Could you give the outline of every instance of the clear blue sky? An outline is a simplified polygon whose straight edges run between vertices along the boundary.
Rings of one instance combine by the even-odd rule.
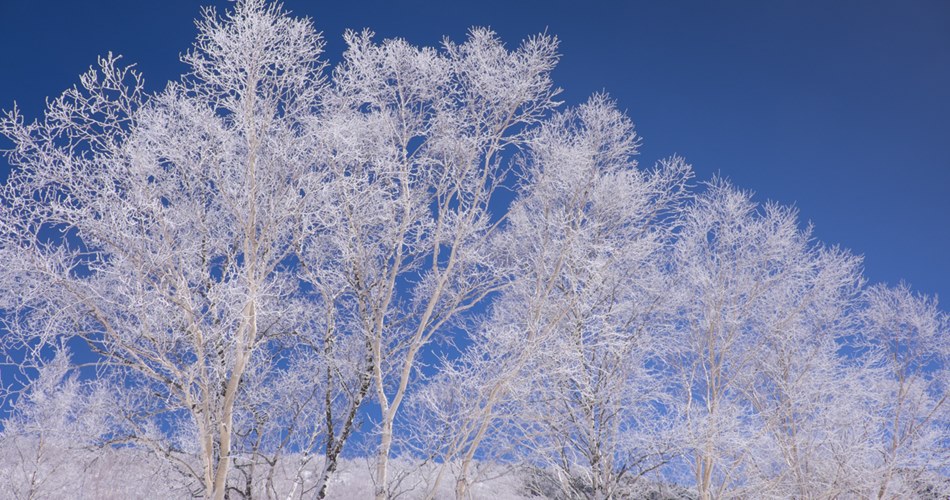
[[[865,256],[867,275],[873,282],[905,279],[920,291],[940,294],[947,310],[950,292],[950,1],[632,1],[626,2],[532,1],[368,1],[324,2],[288,0],[284,4],[296,14],[311,16],[328,41],[328,56],[335,61],[344,47],[340,36],[345,28],[371,27],[380,38],[400,36],[416,44],[437,44],[444,34],[460,40],[470,25],[491,25],[509,45],[545,29],[561,38],[563,59],[554,76],[568,105],[580,103],[591,93],[605,89],[630,113],[644,139],[642,161],[646,164],[673,153],[683,154],[694,166],[701,181],[719,172],[765,199],[796,204],[804,219],[816,223],[816,235],[825,242],[837,243]],[[30,118],[42,112],[44,97],[57,95],[102,54],[111,50],[138,64],[154,90],[183,71],[176,57],[190,46],[201,2],[181,0],[145,2],[122,0],[53,1],[0,0],[0,108],[9,109],[15,99]],[[9,167],[0,159],[0,180]]]

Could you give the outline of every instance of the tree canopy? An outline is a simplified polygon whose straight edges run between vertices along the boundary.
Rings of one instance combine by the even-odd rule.
[[[400,39],[377,41],[371,31],[346,32],[347,51],[333,68],[323,58],[323,40],[312,24],[262,0],[241,0],[224,14],[206,8],[193,49],[181,57],[189,71],[157,93],[146,92],[141,74],[110,53],[30,122],[15,108],[0,119],[0,132],[14,144],[6,153],[13,170],[0,189],[0,313],[4,361],[2,397],[12,404],[0,434],[0,487],[19,498],[56,497],[72,486],[90,494],[110,487],[129,495],[284,498],[344,495],[340,469],[357,467],[346,457],[366,457],[366,483],[376,498],[482,497],[481,483],[515,477],[517,495],[601,499],[656,495],[725,498],[946,497],[950,492],[950,406],[947,397],[950,320],[933,299],[899,286],[866,283],[857,255],[816,241],[791,207],[760,203],[722,178],[697,183],[685,159],[674,156],[645,168],[635,160],[641,142],[630,119],[604,93],[565,107],[550,75],[559,58],[557,38],[542,33],[508,49],[490,29],[473,28],[465,41],[420,48]],[[131,484],[104,486],[96,477],[117,472]]]

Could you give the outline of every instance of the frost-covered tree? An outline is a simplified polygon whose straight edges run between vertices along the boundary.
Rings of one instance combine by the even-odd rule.
[[[749,195],[718,179],[690,196],[690,168],[676,156],[645,170],[634,159],[639,143],[630,121],[603,95],[560,113],[551,74],[558,58],[556,38],[541,34],[508,49],[490,29],[472,29],[464,41],[419,48],[401,39],[376,41],[370,31],[347,31],[342,61],[330,70],[322,58],[323,41],[308,19],[295,18],[267,0],[239,0],[224,14],[205,9],[183,77],[151,93],[135,69],[109,54],[30,122],[15,108],[0,118],[12,172],[0,187],[0,389],[3,417],[0,487],[16,497],[55,496],[74,484],[86,495],[291,498],[341,496],[480,497],[490,484],[512,489],[528,469],[526,495],[607,498],[654,494],[673,482],[701,497],[945,497],[948,488],[947,315],[908,288],[865,287],[855,256],[812,240],[789,207],[756,205]],[[348,443],[359,432],[366,460],[347,457]],[[83,366],[71,366],[64,345],[82,353]]]
[[[686,211],[684,225],[675,250],[676,293],[681,297],[680,318],[671,338],[682,346],[676,359],[682,386],[678,392],[684,429],[681,437],[699,496],[704,499],[775,493],[808,497],[840,494],[822,476],[835,470],[825,457],[835,445],[834,434],[844,430],[848,416],[840,413],[847,385],[839,381],[838,339],[847,337],[850,306],[860,280],[858,261],[844,252],[812,243],[809,230],[800,230],[794,210],[774,204],[758,207],[746,193],[721,180],[714,180]]]
[[[115,430],[123,426],[116,412],[117,398],[108,379],[81,380],[77,368],[70,364],[70,354],[68,348],[54,348],[51,356],[42,356],[28,386],[22,388],[0,431],[0,488],[6,497],[17,499],[63,498],[75,496],[77,491],[91,497],[140,497],[152,495],[173,496],[186,496],[189,492],[173,479],[177,472],[143,450],[111,447],[116,438]]]
[[[347,33],[348,51],[330,79],[325,79],[321,40],[308,20],[288,17],[276,4],[246,0],[221,17],[212,9],[205,11],[195,48],[182,58],[190,72],[158,94],[148,95],[138,73],[107,56],[74,87],[52,102],[43,120],[27,123],[15,108],[2,122],[2,132],[15,144],[7,156],[15,169],[3,187],[0,249],[12,257],[3,268],[4,309],[11,335],[26,345],[76,335],[141,396],[138,408],[130,409],[131,436],[193,477],[195,493],[221,498],[227,490],[239,436],[256,456],[260,446],[246,441],[261,436],[259,380],[280,381],[266,372],[296,342],[309,347],[305,355],[321,357],[316,397],[305,400],[322,404],[327,475],[331,470],[370,386],[379,404],[378,495],[384,497],[396,415],[416,373],[419,352],[460,313],[474,306],[497,286],[487,246],[502,217],[487,210],[509,169],[502,152],[522,142],[528,129],[558,104],[548,74],[557,60],[555,39],[542,35],[509,52],[489,30],[474,30],[465,44],[446,43],[442,51],[415,48],[398,39],[375,44],[369,32]]]
[[[868,289],[865,294],[867,304],[863,314],[862,348],[867,350],[868,379],[872,381],[873,400],[872,413],[878,424],[871,450],[875,455],[874,467],[869,470],[870,489],[863,494],[878,498],[905,498],[917,496],[944,497],[950,494],[950,404],[948,393],[950,352],[950,323],[946,314],[938,308],[936,299],[913,293],[906,285],[890,288],[878,285]]]
[[[755,415],[752,430],[762,430],[753,439],[754,452],[748,461],[747,476],[749,485],[757,495],[781,497],[791,494],[800,497],[829,498],[854,494],[859,476],[854,472],[867,466],[867,456],[863,451],[871,425],[865,409],[869,401],[859,376],[846,357],[840,354],[844,341],[853,333],[856,292],[861,282],[858,259],[837,249],[818,246],[809,240],[809,231],[795,232],[794,213],[786,210],[784,219],[788,221],[781,246],[771,246],[767,255],[769,275],[776,278],[761,293],[763,307],[756,310],[754,334],[759,335],[762,349],[748,367],[751,375],[743,395]]]
[[[309,326],[301,319],[319,310],[293,299],[299,288],[290,263],[301,243],[321,229],[304,223],[321,206],[322,172],[315,166],[307,124],[324,86],[320,56],[322,43],[308,20],[288,18],[274,5],[247,0],[222,17],[207,9],[193,50],[182,57],[191,72],[156,95],[145,95],[141,76],[110,55],[81,77],[81,84],[51,102],[43,120],[27,123],[16,110],[7,114],[0,129],[15,144],[7,156],[14,168],[0,195],[0,246],[14,256],[2,269],[1,283],[17,286],[3,291],[10,335],[29,342],[51,342],[63,335],[80,337],[115,372],[126,378],[121,384],[139,388],[145,404],[133,413],[131,438],[149,446],[194,478],[195,493],[223,499],[232,462],[235,410],[255,352],[270,351],[273,340]],[[190,445],[183,450],[167,435],[169,431],[191,435]]]
[[[412,385],[418,380],[418,357],[427,344],[500,285],[492,257],[491,242],[503,217],[488,210],[496,190],[506,182],[510,161],[502,152],[523,142],[529,129],[557,105],[549,73],[557,60],[555,39],[538,35],[511,52],[488,30],[476,29],[462,45],[446,42],[442,51],[415,48],[400,39],[373,43],[370,32],[347,33],[348,50],[333,76],[333,90],[325,101],[333,116],[324,135],[331,144],[330,169],[338,173],[333,202],[338,208],[339,229],[334,235],[335,251],[345,276],[352,313],[368,347],[373,390],[380,408],[378,424],[379,444],[376,463],[377,498],[386,497],[389,480],[388,467],[399,411]]]
[[[499,259],[510,266],[510,283],[492,305],[490,314],[471,329],[472,346],[419,396],[439,424],[444,466],[458,461],[456,497],[466,498],[474,456],[486,454],[502,460],[512,452],[512,443],[495,435],[521,441],[521,458],[535,466],[559,468],[563,478],[582,471],[588,481],[583,485],[563,484],[565,496],[575,496],[589,488],[599,499],[616,495],[620,481],[657,465],[653,404],[663,399],[661,386],[648,364],[661,346],[653,323],[665,313],[663,259],[675,225],[671,222],[691,170],[677,157],[650,170],[638,170],[633,159],[639,142],[628,119],[604,96],[596,96],[584,105],[553,117],[530,139],[522,167],[526,180],[523,195],[508,213],[509,225],[501,238]],[[441,472],[431,487],[438,488]]]
[[[23,389],[4,425],[0,440],[4,453],[0,460],[4,473],[0,479],[0,487],[13,498],[22,499],[46,498],[64,494],[72,483],[81,481],[83,472],[94,460],[95,456],[90,450],[107,430],[105,422],[107,413],[102,411],[107,396],[104,392],[92,390],[79,382],[75,373],[70,373],[68,351],[59,350],[49,362],[42,365],[29,387]]]

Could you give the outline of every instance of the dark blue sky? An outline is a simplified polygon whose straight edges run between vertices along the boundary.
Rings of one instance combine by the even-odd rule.
[[[328,56],[335,61],[342,50],[343,29],[370,27],[382,38],[400,36],[418,44],[437,44],[444,34],[460,40],[470,25],[490,25],[513,47],[524,37],[546,29],[561,38],[563,59],[554,76],[568,104],[578,104],[594,91],[606,90],[629,112],[645,140],[641,160],[646,164],[673,153],[683,154],[694,166],[701,181],[719,172],[765,199],[795,204],[823,242],[837,243],[865,256],[867,275],[873,281],[909,281],[917,290],[950,296],[950,1],[933,1],[657,2],[500,1],[316,2],[288,0],[284,4],[296,14],[311,16],[328,41]],[[201,2],[177,0],[159,2],[0,0],[0,108],[9,109],[15,99],[30,118],[42,112],[44,97],[57,95],[102,54],[111,50],[138,64],[154,90],[183,71],[176,57],[190,46]],[[9,167],[0,159],[0,180]]]

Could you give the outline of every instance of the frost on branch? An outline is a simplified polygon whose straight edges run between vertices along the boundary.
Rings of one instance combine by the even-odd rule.
[[[902,287],[867,286],[857,256],[816,241],[791,208],[765,203],[719,179],[693,187],[691,167],[676,155],[647,168],[635,161],[641,143],[631,121],[603,94],[562,110],[551,74],[559,58],[556,38],[542,33],[509,48],[489,29],[473,28],[464,39],[420,48],[403,39],[377,40],[369,30],[345,32],[342,61],[330,69],[314,25],[262,0],[240,0],[222,14],[205,9],[194,47],[182,57],[188,72],[158,92],[147,92],[141,75],[110,53],[49,105],[44,118],[30,122],[15,108],[0,119],[13,171],[0,189],[0,399],[4,404],[0,485],[15,497],[62,496],[66,486],[87,496],[244,498],[495,497],[616,498],[683,495],[702,498],[945,498],[948,490],[947,317],[934,300]]]

